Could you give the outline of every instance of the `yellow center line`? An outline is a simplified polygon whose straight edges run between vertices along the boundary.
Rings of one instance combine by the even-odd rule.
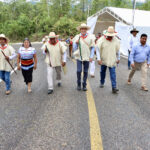
[[[100,128],[98,117],[98,115],[96,109],[95,103],[92,91],[90,85],[89,81],[87,81],[87,87],[88,91],[86,92],[88,104],[89,113],[90,129],[91,145],[91,150],[103,150],[102,138]]]
[[[91,89],[89,81],[87,81],[87,89],[88,89],[86,93],[88,105],[89,114],[90,130],[90,134],[91,146],[91,150],[103,150],[102,138],[101,133],[99,122],[98,115],[96,110],[95,101],[93,96],[92,89]],[[72,59],[73,62],[76,63],[75,60]]]

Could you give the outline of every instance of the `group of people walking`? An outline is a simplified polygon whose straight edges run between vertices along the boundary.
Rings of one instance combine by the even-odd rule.
[[[109,69],[112,89],[112,93],[116,94],[120,90],[117,88],[116,73],[116,67],[120,60],[120,40],[117,34],[112,26],[108,27],[108,29],[104,31],[102,36],[100,32],[96,38],[94,34],[89,34],[88,31],[90,27],[83,23],[76,29],[80,32],[77,36],[72,36],[66,41],[69,45],[69,56],[76,58],[77,69],[76,73],[77,79],[77,91],[87,91],[87,82],[89,67],[90,65],[90,73],[91,77],[94,77],[95,65],[95,59],[101,67],[100,72],[100,88],[104,88],[107,68]],[[37,61],[36,50],[32,47],[31,43],[28,38],[25,38],[22,45],[16,55],[15,49],[9,45],[9,40],[4,34],[0,34],[0,78],[5,82],[6,88],[6,94],[9,95],[11,91],[11,86],[10,73],[12,69],[10,65],[13,59],[17,57],[17,68],[22,71],[22,74],[24,78],[24,82],[26,83],[28,93],[32,92],[31,88],[32,80],[32,76],[33,70],[37,69]],[[56,78],[58,87],[61,87],[62,83],[62,78],[61,73],[62,67],[66,67],[67,57],[67,47],[62,41],[58,40],[60,37],[53,32],[50,32],[48,37],[47,35],[43,40],[43,44],[42,49],[45,56],[45,60],[47,68],[48,94],[52,94],[54,90],[53,73],[55,69],[56,73]],[[127,79],[127,84],[131,85],[131,80],[134,74],[137,69],[141,69],[142,75],[142,83],[141,90],[148,91],[147,84],[147,73],[148,67],[150,63],[150,47],[146,44],[147,39],[147,35],[143,33],[138,41],[136,37],[138,32],[135,28],[131,32],[132,36],[129,40],[129,45],[130,45],[128,50],[129,54],[128,65],[128,69],[131,69],[128,80]],[[83,79],[82,76],[82,71],[83,73]]]

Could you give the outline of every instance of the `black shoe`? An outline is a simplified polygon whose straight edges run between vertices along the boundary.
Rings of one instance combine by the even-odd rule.
[[[80,91],[81,91],[81,86],[77,86],[77,90]]]
[[[83,87],[83,91],[87,91],[87,88],[85,87]]]
[[[59,86],[57,87],[61,87],[61,83],[56,84]]]
[[[100,88],[104,88],[104,85],[102,84],[100,84]]]
[[[115,88],[113,88],[112,91],[112,93],[116,94],[117,92],[118,94],[119,89]]]
[[[53,92],[53,90],[49,89],[48,92],[48,94],[52,94]]]

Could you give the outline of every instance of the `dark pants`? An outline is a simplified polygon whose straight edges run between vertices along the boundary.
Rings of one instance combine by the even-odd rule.
[[[131,63],[129,59],[130,57],[130,51],[128,49],[128,69],[132,68],[131,67]]]
[[[22,69],[22,74],[24,78],[24,82],[27,84],[33,81],[32,80],[33,67],[28,70],[26,70]]]
[[[82,65],[84,70],[82,71],[84,72],[83,77],[83,87],[86,87],[87,83],[86,84],[88,75],[89,64],[89,61],[82,61],[84,62],[77,60],[77,82],[78,86],[81,86],[81,79],[82,67]]]
[[[73,47],[71,43],[69,46],[69,56],[72,57],[72,51]]]
[[[113,68],[109,67],[110,76],[112,87],[112,88],[116,88],[116,70],[115,72],[116,67],[111,67]],[[101,67],[101,73],[100,71],[101,79],[100,81],[102,85],[104,85],[105,81],[106,74],[107,66],[103,65]]]

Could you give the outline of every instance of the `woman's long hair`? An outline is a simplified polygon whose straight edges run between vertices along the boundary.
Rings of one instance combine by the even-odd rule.
[[[32,47],[32,45],[29,39],[30,38],[25,38],[23,41],[22,47],[24,47],[24,42],[27,41],[29,42],[29,47]]]

